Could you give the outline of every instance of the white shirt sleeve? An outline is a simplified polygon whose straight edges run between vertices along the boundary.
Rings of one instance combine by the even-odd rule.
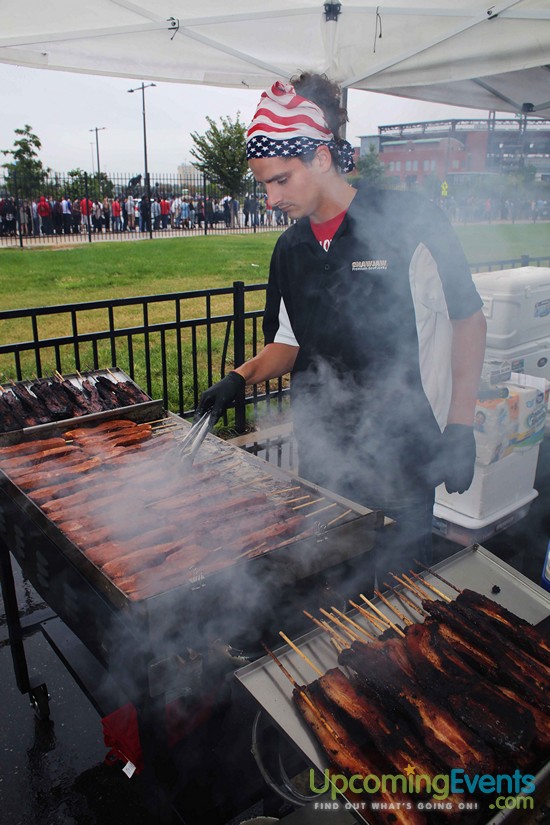
[[[452,392],[451,352],[453,332],[447,309],[446,301],[437,265],[428,248],[423,244],[419,244],[411,260],[409,271],[409,276],[415,311],[419,350],[420,369],[423,388],[441,430],[445,428]]]
[[[283,298],[281,296],[278,320],[279,324],[277,332],[274,338],[274,343],[280,343],[298,347],[299,345],[294,334]]]

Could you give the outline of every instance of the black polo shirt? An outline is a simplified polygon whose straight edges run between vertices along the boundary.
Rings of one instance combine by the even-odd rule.
[[[272,257],[264,321],[265,343],[277,341],[283,300],[293,334],[300,348],[292,377],[292,397],[295,430],[300,452],[300,474],[326,486],[378,506],[406,498],[413,484],[435,484],[431,466],[441,433],[422,387],[416,319],[410,279],[411,265],[420,248],[427,248],[437,267],[450,319],[468,318],[481,307],[462,248],[444,213],[430,201],[413,193],[367,189],[359,189],[327,252],[314,237],[308,217],[300,220],[279,238]]]

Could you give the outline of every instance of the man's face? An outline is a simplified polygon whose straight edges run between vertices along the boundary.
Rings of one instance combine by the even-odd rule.
[[[324,177],[320,171],[316,156],[311,163],[305,163],[298,157],[288,158],[275,157],[250,159],[249,166],[256,180],[265,184],[269,203],[272,208],[278,208],[284,212],[292,219],[315,215],[322,200]]]

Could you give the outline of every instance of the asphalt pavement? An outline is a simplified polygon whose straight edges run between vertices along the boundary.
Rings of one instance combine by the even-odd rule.
[[[24,641],[31,679],[38,683],[46,682],[50,693],[50,719],[44,722],[37,719],[26,696],[21,694],[16,686],[8,637],[4,605],[0,600],[0,702],[1,716],[0,739],[0,825],[149,825],[153,820],[142,805],[133,781],[122,772],[120,763],[115,767],[104,763],[107,750],[104,744],[100,717],[48,643],[39,628]],[[486,548],[539,584],[545,554],[550,535],[550,439],[547,435],[541,447],[535,486],[539,493],[526,517],[502,533],[482,543]],[[41,616],[45,606],[14,563],[19,610],[27,619]],[[436,537],[436,555],[446,556],[460,548]],[[539,822],[550,823],[549,811],[541,811]],[[249,818],[250,810],[233,822]]]

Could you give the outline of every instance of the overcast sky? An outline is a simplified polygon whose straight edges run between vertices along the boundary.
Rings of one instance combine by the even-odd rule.
[[[55,171],[66,172],[77,167],[89,171],[96,168],[96,142],[95,127],[106,127],[98,133],[100,166],[103,172],[137,173],[143,171],[143,129],[141,92],[128,94],[126,90],[141,85],[141,79],[134,81],[81,74],[30,69],[0,63],[1,112],[0,123],[0,149],[12,149],[15,138],[14,130],[29,124],[42,142],[41,161]],[[259,90],[235,90],[183,84],[160,83],[145,91],[149,172],[154,173],[174,173],[180,163],[192,161],[190,132],[204,133],[208,127],[206,115],[216,119],[223,115],[234,117],[240,112],[241,120],[248,123],[259,99]],[[407,100],[386,95],[350,90],[348,101],[349,123],[347,137],[353,145],[359,145],[359,135],[376,134],[379,125],[439,119],[469,117],[484,118],[488,112]]]

